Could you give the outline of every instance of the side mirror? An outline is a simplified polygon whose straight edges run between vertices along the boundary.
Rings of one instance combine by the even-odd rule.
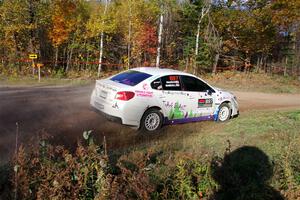
[[[212,91],[210,90],[205,91],[207,92],[207,94],[211,96],[212,95]]]

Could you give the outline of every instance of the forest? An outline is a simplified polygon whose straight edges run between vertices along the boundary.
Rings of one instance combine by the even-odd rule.
[[[130,68],[140,66],[170,67],[188,71],[195,74],[206,73],[213,73],[227,69],[248,70],[258,70],[285,75],[300,75],[300,0],[294,0],[88,0],[0,0],[0,73],[5,74],[14,71],[22,74],[31,73],[32,61],[40,63],[48,69],[49,73],[76,71],[94,71],[99,77],[104,70]],[[29,59],[29,54],[37,54],[37,60]]]

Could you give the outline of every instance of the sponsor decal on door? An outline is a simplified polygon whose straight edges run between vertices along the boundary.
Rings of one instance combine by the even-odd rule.
[[[198,108],[205,107],[212,107],[213,101],[213,99],[212,98],[209,98],[205,99],[198,99]]]

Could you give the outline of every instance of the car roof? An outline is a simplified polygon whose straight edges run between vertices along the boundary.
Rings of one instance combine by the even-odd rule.
[[[142,72],[155,76],[153,75],[167,75],[174,74],[185,75],[194,76],[194,75],[177,70],[166,68],[149,67],[141,67],[137,68],[133,68],[129,70],[132,70]]]

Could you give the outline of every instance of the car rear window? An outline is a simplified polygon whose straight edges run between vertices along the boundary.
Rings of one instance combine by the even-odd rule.
[[[134,86],[146,79],[152,76],[146,73],[141,72],[132,70],[130,70],[125,72],[124,72],[117,75],[111,78],[112,81],[120,83],[127,85]]]

